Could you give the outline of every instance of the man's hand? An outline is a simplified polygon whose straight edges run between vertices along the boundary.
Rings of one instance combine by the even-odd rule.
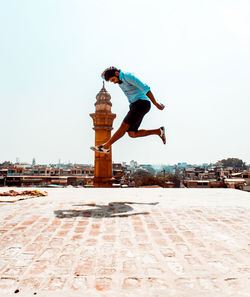
[[[162,110],[166,107],[164,105],[160,103],[160,104],[156,102],[156,101],[151,91],[148,91],[147,95],[146,93],[147,96],[151,101],[158,109]]]
[[[156,106],[159,110],[163,110],[165,107],[161,102],[160,104],[158,103],[155,104]]]

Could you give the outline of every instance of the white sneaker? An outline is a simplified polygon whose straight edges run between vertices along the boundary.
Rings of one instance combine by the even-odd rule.
[[[99,145],[99,146],[90,147],[90,149],[96,152],[105,153],[106,154],[110,153],[110,149],[105,149],[104,150],[103,145]]]

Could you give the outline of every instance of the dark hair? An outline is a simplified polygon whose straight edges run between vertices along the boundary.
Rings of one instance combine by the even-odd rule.
[[[116,69],[118,68],[111,66],[113,67],[110,67],[104,70],[103,74],[102,72],[102,77],[107,81],[109,81],[110,78],[117,75],[114,73],[120,70]]]

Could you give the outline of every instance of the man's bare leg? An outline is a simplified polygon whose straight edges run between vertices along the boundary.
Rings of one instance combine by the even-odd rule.
[[[163,142],[163,144],[166,144],[166,142],[165,129],[166,128],[162,127],[158,129],[146,130],[139,130],[136,132],[134,131],[130,131],[128,132],[129,136],[134,138],[138,137],[142,137],[152,135],[159,135]]]
[[[109,149],[113,143],[120,139],[120,138],[124,136],[124,135],[128,130],[130,126],[130,125],[124,122],[122,122],[121,126],[119,128],[107,142],[103,144],[103,146],[105,149]]]
[[[156,135],[160,136],[161,134],[161,133],[160,129],[144,130],[141,129],[136,132],[134,131],[130,131],[128,132],[129,136],[134,138],[138,137],[142,137],[152,135]]]

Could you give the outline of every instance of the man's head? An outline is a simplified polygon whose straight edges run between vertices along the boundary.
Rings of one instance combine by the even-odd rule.
[[[102,78],[106,80],[107,81],[113,82],[114,84],[118,83],[121,84],[122,82],[119,78],[120,70],[119,70],[115,67],[110,67],[106,69],[105,69],[103,73],[102,74]]]

